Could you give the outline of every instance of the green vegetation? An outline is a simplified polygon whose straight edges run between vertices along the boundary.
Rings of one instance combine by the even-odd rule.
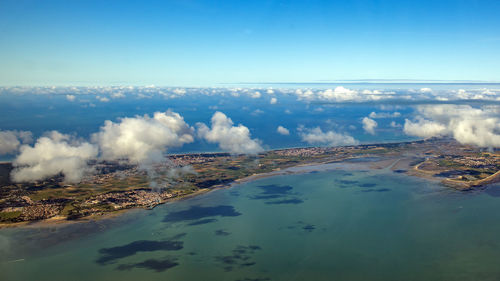
[[[0,222],[9,222],[13,221],[21,215],[23,213],[20,211],[15,211],[11,212],[0,212]]]

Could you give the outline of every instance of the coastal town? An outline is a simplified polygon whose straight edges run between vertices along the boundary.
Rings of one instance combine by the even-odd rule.
[[[79,184],[68,184],[63,182],[61,176],[47,179],[43,181],[27,183],[11,183],[9,176],[12,167],[9,162],[0,164],[0,223],[4,226],[50,219],[59,221],[95,218],[111,213],[132,208],[152,208],[159,204],[231,185],[251,177],[278,174],[291,167],[332,163],[357,159],[361,164],[364,159],[371,158],[365,164],[373,168],[388,168],[398,173],[421,177],[440,182],[445,186],[461,190],[477,189],[500,180],[500,151],[480,149],[474,146],[462,145],[450,139],[434,138],[420,141],[335,147],[317,147],[295,148],[268,151],[257,155],[233,155],[226,153],[206,153],[169,155],[163,163],[150,167],[149,171],[133,165],[125,165],[118,162],[105,162],[93,163],[96,173],[85,178]]]

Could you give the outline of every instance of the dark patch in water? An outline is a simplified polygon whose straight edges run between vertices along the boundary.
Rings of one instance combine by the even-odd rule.
[[[261,247],[256,245],[249,245],[248,248],[252,250],[261,250]]]
[[[309,174],[316,174],[320,172],[318,171],[313,171],[309,172]]]
[[[231,234],[231,233],[225,231],[221,229],[215,231],[215,235],[220,236],[227,236]]]
[[[376,186],[378,184],[372,183],[366,183],[362,184],[359,184],[360,187],[364,187],[367,188]]]
[[[294,188],[292,186],[284,185],[264,185],[259,187],[262,191],[259,195],[249,196],[250,199],[255,200],[262,200],[279,199],[283,200],[267,201],[266,200],[265,204],[272,204],[276,205],[281,204],[298,204],[303,203],[303,200],[293,196],[299,195],[296,193],[290,191]]]
[[[245,278],[243,279],[238,279],[234,281],[269,281],[272,279],[268,278]]]
[[[300,204],[304,202],[303,200],[297,198],[293,198],[291,199],[287,199],[275,201],[271,201],[265,203],[267,204],[273,205],[288,204]]]
[[[130,264],[122,264],[120,265],[115,269],[123,271],[126,270],[130,270],[134,268],[141,268],[153,270],[157,272],[162,272],[178,265],[180,264],[176,262],[176,259],[164,259],[160,260],[154,259],[149,259],[142,262]]]
[[[183,249],[183,242],[181,241],[170,240],[162,241],[140,240],[125,245],[109,248],[103,248],[98,251],[102,255],[96,261],[97,264],[104,265],[116,262],[116,260],[131,256],[139,252],[166,251],[175,251]]]
[[[309,232],[312,232],[315,228],[315,226],[310,224],[305,226],[304,225],[303,229]]]
[[[240,193],[237,191],[231,191],[228,193],[232,196],[236,197],[240,196]]]
[[[289,194],[289,193],[293,188],[292,186],[284,185],[266,185],[262,186],[258,186],[264,191],[260,194],[268,195],[283,194],[281,195]]]
[[[180,233],[178,234],[177,234],[167,239],[168,240],[177,240],[187,235],[187,233]]]
[[[483,191],[488,195],[489,195],[493,197],[500,197],[500,184],[497,184],[489,186]]]
[[[232,271],[234,266],[245,267],[252,266],[256,264],[256,262],[251,260],[251,255],[255,253],[256,250],[261,250],[261,246],[253,245],[245,246],[239,245],[232,250],[231,255],[221,256],[216,256],[215,258],[216,262],[218,262],[224,265],[223,267],[225,271]]]
[[[163,222],[176,222],[194,220],[202,219],[202,218],[219,216],[224,217],[232,217],[239,216],[242,214],[234,210],[234,206],[222,205],[210,207],[193,206],[186,210],[174,212],[167,214],[163,220]]]
[[[353,185],[358,183],[358,181],[348,180],[339,180],[339,183],[346,185]]]
[[[190,226],[194,226],[199,225],[206,224],[210,223],[215,222],[218,220],[216,219],[201,219],[203,220],[199,220],[188,224]]]
[[[282,195],[257,195],[253,196],[248,197],[253,200],[259,200],[274,199],[282,197]]]
[[[372,189],[360,190],[363,192],[387,192],[391,190],[391,189],[386,188],[383,188],[379,189]]]
[[[316,229],[316,226],[312,224],[301,221],[297,221],[296,224],[287,226],[286,228],[291,230],[294,229],[298,229],[299,232],[305,231],[307,232],[311,232]]]
[[[397,169],[399,170],[395,170],[392,172],[397,173],[406,173],[407,171],[408,170]]]

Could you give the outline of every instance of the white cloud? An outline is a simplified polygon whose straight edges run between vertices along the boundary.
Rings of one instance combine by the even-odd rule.
[[[17,152],[22,142],[23,143],[28,143],[32,142],[32,136],[31,132],[25,131],[0,131],[0,155],[5,154],[12,154]]]
[[[427,105],[416,107],[419,114],[414,121],[406,119],[404,127],[405,134],[423,137],[427,137],[445,135],[454,137],[459,142],[463,144],[471,144],[483,147],[500,147],[500,110],[498,106],[484,106],[481,108],[474,108],[468,105]]]
[[[76,98],[75,95],[72,95],[68,94],[67,96],[66,94],[66,99],[69,101],[73,102]]]
[[[339,133],[332,131],[323,132],[320,127],[313,128],[309,129],[310,128],[299,127],[298,129],[301,139],[306,142],[310,144],[326,144],[332,146],[349,145],[353,145],[358,143],[352,136],[345,134]]]
[[[440,136],[446,132],[446,127],[442,124],[421,118],[417,118],[417,122],[413,122],[408,119],[405,119],[404,130],[405,134],[415,136],[422,137],[426,138],[434,136]]]
[[[296,90],[286,89],[280,89],[278,90],[265,88],[261,89],[239,88],[178,88],[147,86],[107,86],[103,87],[0,87],[0,94],[13,94],[17,95],[26,94],[49,95],[66,95],[70,92],[77,97],[79,95],[92,95],[111,98],[129,97],[142,98],[149,98],[160,95],[170,98],[174,98],[190,94],[194,95],[198,94],[202,95],[213,96],[217,95],[221,96],[228,95],[236,96],[248,95],[257,98],[261,97],[263,92],[270,95],[279,94],[296,94],[299,100],[310,101],[321,101],[337,103],[344,102],[362,102],[386,100],[402,99],[414,101],[427,101],[434,100],[443,101],[466,100],[500,101],[500,89],[488,89],[482,88],[478,89],[440,90],[434,90],[429,88],[415,89],[399,89],[395,91],[389,91],[377,89],[365,90],[348,89],[344,87],[323,90],[317,89],[300,89]]]
[[[394,121],[393,120],[390,124],[391,127],[394,128],[400,128],[401,126],[401,124],[397,123]]]
[[[367,117],[365,117],[362,119],[363,129],[368,133],[374,135],[375,133],[375,129],[378,125],[378,123],[374,120]]]
[[[256,99],[261,97],[261,93],[258,91],[257,91],[250,93],[250,95],[251,97]]]
[[[270,100],[270,104],[276,104],[278,100],[276,99],[278,98],[272,97]]]
[[[280,126],[277,127],[277,132],[282,135],[289,135],[290,133],[288,129],[280,125]]]
[[[186,94],[187,93],[186,89],[182,88],[177,88],[172,91],[176,96],[182,96]]]
[[[109,102],[110,100],[110,99],[106,97],[96,96],[97,99],[102,102]]]
[[[260,115],[264,113],[265,112],[259,109],[254,110],[251,114],[251,115],[256,116]]]
[[[126,95],[122,92],[114,92],[116,93],[112,93],[111,96],[113,98],[124,98],[125,96]]]
[[[402,116],[400,112],[396,112],[390,113],[384,112],[380,113],[372,112],[369,115],[369,117],[374,119],[383,118],[394,118]]]
[[[87,162],[97,157],[98,151],[96,146],[87,142],[83,142],[76,140],[68,135],[61,134],[55,131],[53,131],[43,137],[39,138],[33,147],[28,145],[22,145],[20,149],[20,153],[13,162],[14,169],[11,174],[13,182],[26,182],[45,179],[62,173],[65,182],[79,182],[84,175],[91,172]]]
[[[241,124],[237,126],[233,126],[233,121],[221,112],[216,112],[211,119],[211,128],[202,123],[197,123],[199,137],[200,137],[211,143],[218,143],[220,148],[231,153],[238,154],[255,154],[264,150],[259,144],[259,140],[251,138],[249,129]]]
[[[336,102],[356,102],[373,101],[386,99],[390,99],[394,98],[395,92],[384,92],[377,90],[365,90],[361,92],[340,86],[333,89],[328,89],[314,92],[314,91],[309,89],[307,90],[298,89],[294,92],[298,97],[299,100],[312,101],[317,100],[321,101]]]
[[[107,160],[127,160],[131,163],[146,165],[153,163],[162,162],[164,158],[163,154],[168,148],[181,146],[186,143],[190,143],[194,141],[194,129],[184,122],[183,116],[169,110],[166,112],[155,112],[152,118],[147,115],[130,118],[122,118],[117,123],[107,120],[98,133],[93,134],[92,138],[94,142],[99,144],[101,151],[101,158]]]

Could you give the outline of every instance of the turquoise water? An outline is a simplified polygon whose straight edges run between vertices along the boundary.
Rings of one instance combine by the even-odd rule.
[[[0,230],[0,280],[248,280],[497,280],[500,276],[500,198],[492,191],[472,193],[455,192],[431,182],[383,170],[369,170],[348,164],[352,166],[331,166],[332,170],[271,177],[212,192],[193,198],[160,206],[152,210],[134,210],[112,219],[62,226],[38,227]]]

